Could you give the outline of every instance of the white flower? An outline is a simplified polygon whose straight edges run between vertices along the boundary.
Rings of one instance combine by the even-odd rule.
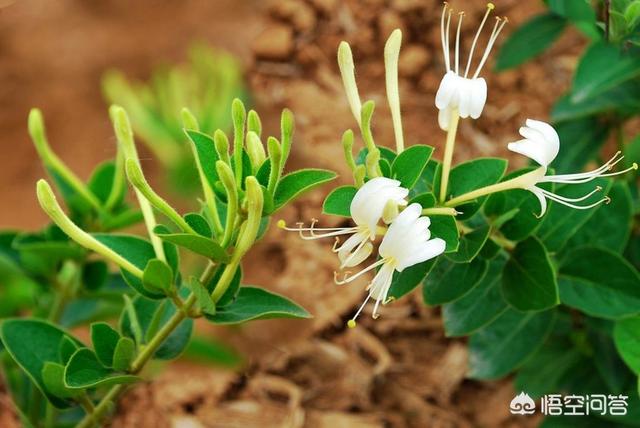
[[[439,111],[438,119],[440,127],[447,132],[449,128],[452,114],[457,110],[457,114],[462,118],[471,117],[476,120],[482,113],[487,97],[487,85],[485,79],[479,75],[499,34],[508,20],[498,17],[488,41],[483,55],[473,74],[469,78],[471,63],[476,45],[480,34],[491,11],[495,6],[491,3],[487,3],[487,10],[472,42],[464,74],[462,74],[460,67],[460,33],[464,12],[459,13],[456,37],[455,54],[454,58],[455,62],[453,68],[450,59],[450,24],[453,11],[445,1],[441,21],[441,36],[446,72],[441,82],[435,98],[435,103]]]
[[[423,208],[415,202],[401,212],[391,224],[386,233],[379,248],[380,259],[358,273],[351,276],[347,273],[341,281],[336,279],[336,283],[341,284],[349,283],[375,268],[381,267],[367,287],[368,293],[367,297],[353,318],[348,323],[349,327],[355,327],[355,321],[370,298],[376,300],[372,316],[377,319],[380,302],[385,305],[388,301],[387,297],[392,281],[393,275],[395,271],[401,272],[406,268],[426,261],[443,253],[446,245],[444,240],[438,238],[430,239],[430,219],[426,217],[420,217]]]
[[[619,175],[638,168],[636,163],[625,170],[611,173],[609,171],[624,158],[619,151],[612,158],[599,168],[588,172],[571,174],[553,175],[546,175],[548,167],[559,153],[560,143],[559,137],[553,126],[541,121],[526,119],[526,126],[520,128],[519,132],[524,139],[508,144],[508,149],[528,157],[538,163],[541,167],[523,176],[521,187],[534,193],[540,202],[541,208],[541,217],[546,210],[546,199],[577,209],[587,209],[595,206],[603,202],[609,202],[609,197],[605,197],[591,204],[585,205],[575,205],[574,203],[585,200],[602,188],[597,187],[589,193],[579,198],[569,198],[554,194],[537,186],[537,184],[549,182],[563,184],[575,184],[588,182],[597,178]]]
[[[357,191],[350,205],[350,215],[357,226],[342,228],[315,228],[317,220],[313,220],[310,227],[306,228],[300,223],[297,228],[287,228],[284,222],[280,221],[278,225],[285,230],[298,231],[303,239],[309,240],[344,235],[352,235],[340,246],[334,246],[334,251],[338,253],[341,264],[341,268],[354,266],[362,262],[371,254],[373,247],[370,241],[374,242],[381,217],[388,223],[394,219],[384,214],[397,212],[397,207],[407,205],[406,198],[408,194],[408,189],[401,187],[399,181],[383,177],[377,177],[367,182]],[[308,235],[303,234],[308,231]]]

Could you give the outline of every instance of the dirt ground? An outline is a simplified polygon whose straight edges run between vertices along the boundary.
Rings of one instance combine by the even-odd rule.
[[[344,173],[344,166],[331,162],[341,156],[340,135],[355,124],[343,94],[335,60],[336,47],[343,38],[352,44],[362,98],[377,100],[374,128],[377,143],[392,145],[392,128],[384,94],[383,44],[392,28],[404,29],[401,94],[406,143],[426,143],[441,149],[445,136],[438,128],[433,98],[443,71],[439,32],[440,3],[432,0],[282,0],[268,5],[259,0],[111,1],[106,2],[25,0],[0,8],[0,120],[2,157],[0,226],[36,228],[44,219],[36,204],[33,188],[42,171],[26,133],[26,115],[32,106],[43,108],[53,148],[84,178],[96,163],[115,154],[115,143],[99,88],[100,75],[110,67],[122,68],[129,76],[145,78],[156,63],[181,59],[189,41],[201,39],[240,55],[247,67],[247,77],[268,132],[277,130],[277,111],[285,105],[295,112],[297,125],[292,160],[294,166],[334,167]],[[168,365],[157,378],[135,387],[121,401],[114,427],[508,427],[535,426],[538,420],[511,416],[507,409],[514,392],[508,382],[476,382],[465,379],[467,355],[463,341],[445,339],[438,311],[425,307],[416,293],[389,306],[375,322],[365,315],[356,330],[346,330],[344,324],[363,297],[362,283],[342,288],[332,284],[336,262],[329,249],[333,242],[307,242],[274,227],[250,255],[245,267],[245,283],[263,285],[302,303],[315,317],[308,321],[260,321],[230,330],[201,325],[201,330],[223,338],[246,356],[247,364],[237,373],[179,362]],[[462,121],[457,157],[505,155],[506,142],[514,138],[524,118],[546,119],[553,99],[568,87],[583,41],[577,34],[568,33],[549,52],[522,69],[495,75],[490,63],[481,74],[488,80],[489,96],[483,117],[472,124]],[[324,191],[317,191],[278,214],[289,222],[317,217],[330,226],[338,220],[319,216]],[[537,2],[496,1],[496,13],[510,17],[505,35],[541,9]],[[466,9],[465,41],[469,44],[485,2],[453,1],[453,7]],[[0,426],[9,426],[12,413],[6,397],[0,395]],[[144,168],[157,172],[157,166],[149,159]]]

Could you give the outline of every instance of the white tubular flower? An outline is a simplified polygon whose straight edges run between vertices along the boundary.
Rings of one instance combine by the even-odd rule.
[[[487,98],[487,85],[485,79],[479,76],[482,69],[497,38],[508,20],[497,16],[496,21],[480,61],[473,74],[469,76],[474,53],[479,37],[491,11],[495,6],[491,3],[487,3],[487,10],[475,35],[469,53],[466,67],[463,74],[460,65],[460,38],[461,28],[464,12],[458,13],[458,22],[456,36],[454,60],[456,62],[452,65],[450,59],[450,25],[453,11],[445,1],[441,21],[441,36],[446,72],[441,82],[435,98],[435,103],[439,111],[438,119],[441,129],[448,131],[451,120],[451,115],[456,113],[462,118],[470,117],[476,119],[481,115]]]
[[[520,128],[519,132],[524,139],[508,144],[508,149],[528,157],[542,166],[530,173],[521,176],[520,187],[530,191],[538,198],[541,206],[540,217],[546,212],[547,199],[577,209],[587,209],[611,200],[608,196],[588,205],[576,205],[575,203],[583,201],[602,189],[598,187],[580,198],[569,198],[554,194],[537,186],[537,184],[549,182],[563,184],[576,184],[588,182],[600,177],[608,177],[623,174],[629,171],[639,169],[636,163],[624,170],[616,172],[608,172],[624,158],[619,151],[608,161],[600,167],[591,171],[582,173],[555,175],[546,175],[548,167],[558,154],[560,146],[559,136],[552,126],[542,121],[527,119],[526,126]]]
[[[446,245],[445,241],[439,238],[432,239],[429,231],[430,221],[429,217],[421,217],[422,207],[414,202],[399,214],[389,227],[383,239],[379,249],[380,260],[372,264],[358,273],[351,276],[347,273],[342,280],[335,280],[337,284],[349,283],[375,268],[380,267],[374,278],[367,287],[368,294],[365,300],[348,324],[349,328],[355,326],[355,320],[361,312],[369,299],[375,299],[373,314],[374,319],[379,316],[378,311],[379,305],[388,303],[388,292],[392,282],[394,271],[402,272],[406,268],[433,258],[443,253]]]
[[[378,177],[367,182],[358,190],[351,203],[350,208],[351,217],[357,226],[342,228],[315,228],[317,220],[313,220],[310,227],[303,227],[303,223],[299,223],[297,228],[288,228],[283,221],[278,222],[278,226],[288,231],[298,231],[303,239],[308,240],[345,235],[351,235],[342,245],[338,245],[337,237],[333,251],[337,253],[341,263],[340,268],[355,266],[363,261],[371,254],[373,247],[370,241],[375,240],[379,222],[383,216],[386,221],[394,220],[383,215],[390,211],[395,211],[391,207],[397,211],[398,206],[405,206],[407,203],[405,199],[408,195],[408,189],[401,187],[399,181],[383,177]]]

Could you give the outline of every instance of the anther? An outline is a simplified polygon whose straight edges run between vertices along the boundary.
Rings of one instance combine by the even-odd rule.
[[[609,196],[605,196],[604,201],[604,203],[608,205],[611,201],[611,198]]]
[[[355,320],[353,319],[349,319],[347,323],[347,327],[351,329],[355,328],[357,324]]]
[[[285,229],[286,227],[286,223],[283,219],[279,219],[277,223],[277,227],[281,229]]]
[[[493,3],[489,2],[488,4],[487,2],[487,9],[492,10],[496,7],[495,6]]]

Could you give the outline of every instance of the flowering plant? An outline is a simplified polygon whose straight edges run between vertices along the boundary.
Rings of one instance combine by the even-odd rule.
[[[35,307],[31,317],[3,319],[0,329],[3,350],[10,358],[3,359],[3,371],[25,424],[53,426],[73,424],[83,428],[102,424],[126,386],[140,381],[143,368],[151,359],[172,359],[181,354],[191,339],[194,319],[203,318],[215,324],[231,325],[264,318],[308,318],[308,312],[290,300],[259,287],[242,284],[241,262],[246,253],[268,228],[270,216],[305,191],[335,178],[333,172],[316,169],[301,170],[282,175],[291,147],[294,126],[292,114],[286,109],[282,114],[280,139],[267,137],[267,150],[263,149],[261,120],[254,110],[247,112],[238,98],[232,104],[233,138],[231,142],[220,129],[212,136],[199,131],[199,123],[188,109],[182,111],[184,131],[192,150],[202,192],[201,210],[181,215],[148,184],[139,161],[128,116],[120,106],[111,106],[110,113],[118,143],[117,159],[100,166],[88,183],[84,183],[53,153],[47,142],[41,113],[34,109],[29,116],[29,130],[46,169],[69,211],[64,211],[49,181],[42,179],[37,182],[37,201],[54,223],[38,234],[3,233],[2,252],[10,256],[16,268],[33,281],[51,287],[43,294],[45,302]],[[181,252],[200,258],[203,263],[199,276],[190,275],[179,258]],[[90,322],[90,346],[65,329]],[[113,233],[119,229],[143,220],[147,236]],[[128,180],[135,194],[138,210],[125,201]],[[117,326],[102,321],[118,317]],[[111,273],[110,265],[119,269],[120,273]]]
[[[324,201],[323,213],[351,218],[355,227],[321,229],[317,224],[280,227],[300,233],[303,239],[333,238],[341,269],[353,269],[375,253],[375,261],[355,274],[336,274],[336,284],[354,283],[366,276],[366,299],[346,323],[353,329],[364,311],[376,318],[384,315],[383,306],[421,286],[425,305],[441,306],[445,333],[449,337],[469,336],[469,377],[493,380],[518,370],[518,387],[534,396],[563,390],[584,393],[595,385],[614,394],[629,393],[640,371],[639,349],[640,277],[637,267],[624,257],[638,204],[636,162],[627,162],[621,150],[604,163],[585,172],[581,170],[554,172],[555,160],[577,143],[560,137],[555,127],[543,121],[528,119],[519,130],[521,138],[506,145],[514,155],[529,158],[533,166],[508,172],[506,159],[478,158],[454,165],[456,131],[461,118],[480,118],[488,95],[486,82],[478,75],[507,19],[498,17],[482,55],[473,58],[479,37],[494,7],[490,3],[471,44],[465,69],[461,68],[460,30],[464,14],[459,13],[454,47],[450,36],[453,11],[445,2],[441,23],[445,71],[434,101],[440,126],[446,133],[442,162],[433,158],[434,147],[418,143],[405,148],[398,84],[398,61],[403,34],[396,29],[386,42],[384,53],[387,99],[394,129],[395,150],[374,143],[372,124],[374,101],[361,102],[350,45],[343,41],[338,50],[338,62],[348,103],[360,130],[364,148],[354,157],[354,133],[346,130],[342,140],[346,162],[353,174],[354,185],[335,188]],[[568,351],[574,359],[565,366],[548,369],[555,377],[539,380],[539,370]],[[585,367],[595,367],[603,374],[588,387],[575,379]],[[606,349],[616,367],[604,367],[595,355]],[[623,56],[618,60],[624,64],[635,59]],[[375,301],[368,312],[365,303]],[[611,376],[621,379],[614,385]]]

